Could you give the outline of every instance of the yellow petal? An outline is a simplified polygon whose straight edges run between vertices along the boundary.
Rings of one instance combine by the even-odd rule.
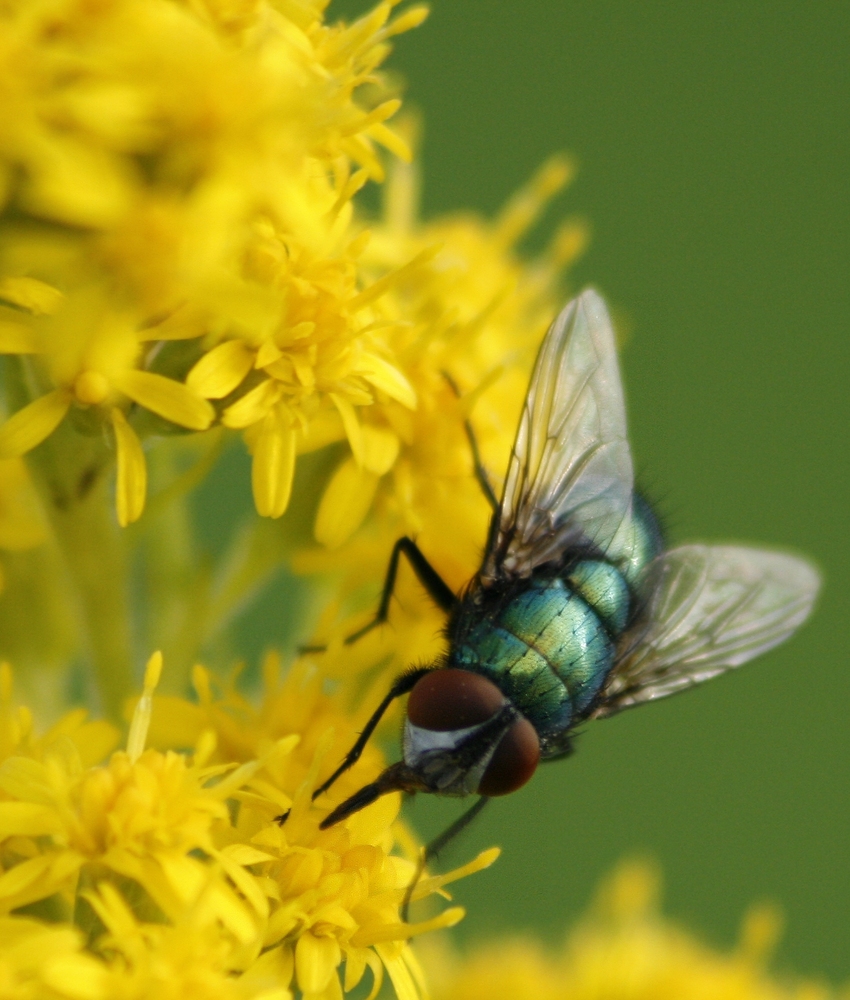
[[[35,332],[23,324],[3,320],[0,324],[0,354],[24,354],[39,353],[39,347]]]
[[[366,969],[366,949],[356,948],[346,950],[346,960],[344,976],[344,990],[347,994],[358,985]]]
[[[254,353],[240,340],[229,340],[217,346],[205,354],[195,365],[189,373],[186,380],[187,386],[204,398],[217,399],[225,397],[237,387],[253,367],[255,358]]]
[[[139,439],[120,409],[112,408],[111,415],[117,450],[117,472],[116,497],[117,513],[119,524],[124,527],[138,519],[143,511],[146,499],[147,477],[145,456]]]
[[[110,984],[109,973],[102,963],[86,954],[67,954],[63,955],[50,955],[46,960],[40,975],[46,985],[56,991],[56,995],[69,998],[69,1000],[99,1000],[108,994]]]
[[[211,404],[183,384],[159,374],[132,369],[112,378],[113,384],[128,397],[147,409],[178,425],[195,430],[206,430],[216,415]]]
[[[42,836],[58,832],[62,825],[56,810],[45,805],[26,802],[1,802],[0,807],[0,840],[12,836]]]
[[[377,388],[410,409],[415,409],[417,404],[415,391],[404,375],[390,363],[376,355],[366,355],[358,362],[357,371],[364,379]]]
[[[400,281],[405,280],[419,268],[434,258],[442,248],[442,244],[434,244],[421,251],[405,265],[374,281],[371,285],[351,299],[348,304],[350,310],[354,312],[360,310],[380,297],[391,287]]]
[[[449,872],[419,880],[412,896],[413,901],[421,899],[439,890],[445,885],[490,867],[502,853],[498,847],[492,847],[481,852],[472,861]]]
[[[372,946],[379,943],[406,939],[436,930],[453,927],[465,917],[465,910],[461,907],[452,907],[436,917],[429,920],[417,923],[376,924],[362,928],[352,935],[351,942],[353,946],[358,947]]]
[[[0,878],[0,900],[12,897],[29,887],[47,871],[55,856],[47,855],[38,855],[22,862],[4,872]]]
[[[346,435],[340,416],[337,411],[324,410],[317,414],[309,423],[298,439],[298,453],[302,454],[320,449],[331,443],[344,439]]]
[[[274,380],[268,379],[251,390],[225,410],[222,416],[222,423],[227,427],[235,429],[243,429],[255,423],[265,417],[269,410],[278,400],[281,394],[280,386]]]
[[[335,973],[341,959],[339,944],[334,937],[316,937],[309,931],[305,931],[298,940],[295,951],[295,966],[299,989],[305,994],[323,991]]]
[[[336,393],[331,393],[330,397],[339,412],[353,454],[358,464],[362,464],[363,451],[362,430],[356,411],[350,400]]]
[[[263,368],[267,365],[271,364],[282,356],[283,352],[272,339],[267,339],[262,342],[257,352],[255,362],[255,366],[259,369]]]
[[[49,436],[65,416],[70,406],[70,395],[64,390],[56,390],[37,399],[20,410],[7,420],[0,428],[0,458],[9,458],[24,454],[34,448]]]
[[[373,125],[367,130],[370,136],[406,163],[410,163],[412,159],[412,152],[407,142],[397,133],[381,122]]]
[[[39,280],[28,277],[6,277],[0,281],[0,299],[10,302],[27,310],[34,315],[52,315],[58,307],[64,296],[58,289]]]
[[[383,475],[391,469],[395,462],[401,445],[398,436],[389,430],[375,427],[362,426],[363,453],[362,462],[363,468],[379,476]]]
[[[252,467],[252,483],[256,509],[261,516],[280,517],[286,509],[290,498],[295,465],[296,445],[296,434],[294,428],[283,426],[275,414],[271,413],[266,416],[255,446]]]
[[[347,459],[339,466],[326,489],[318,508],[314,530],[316,540],[329,548],[336,548],[343,544],[356,530],[365,518],[371,506],[379,480],[376,474],[358,466],[354,459]]]
[[[402,955],[397,952],[393,944],[378,944],[376,948],[390,977],[398,1000],[420,1000],[419,992]]]

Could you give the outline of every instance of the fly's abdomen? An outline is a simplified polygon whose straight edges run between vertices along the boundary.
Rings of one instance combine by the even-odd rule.
[[[532,723],[540,735],[559,732],[569,727],[573,712],[568,690],[541,653],[495,619],[479,618],[464,633],[463,640],[454,645],[450,659],[450,665],[480,673],[492,680],[504,694]]]
[[[500,604],[491,616],[478,613],[458,622],[450,659],[452,665],[481,673],[491,678],[533,725],[544,740],[566,731],[579,719],[592,702],[613,666],[616,640],[629,618],[629,591],[621,573],[608,562],[586,560],[573,567],[565,580],[554,578],[531,581],[527,589]]]
[[[539,654],[564,685],[569,695],[573,714],[581,713],[593,699],[613,664],[614,647],[609,634],[599,615],[582,595],[568,587],[558,578],[530,588],[512,601],[498,618],[501,624]]]

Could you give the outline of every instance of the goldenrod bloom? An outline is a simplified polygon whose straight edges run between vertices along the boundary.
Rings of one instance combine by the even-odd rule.
[[[257,424],[255,490],[261,513],[281,514],[289,495],[294,433],[312,413],[286,401],[311,392],[310,380],[338,395],[343,408],[372,384],[412,405],[412,390],[384,356],[385,348],[348,322],[363,307],[352,270],[358,253],[348,234],[352,196],[367,179],[383,177],[375,143],[406,156],[406,146],[385,124],[400,102],[374,83],[390,37],[421,22],[426,11],[414,6],[391,22],[392,2],[383,2],[354,25],[325,26],[321,0],[278,8],[264,3],[228,9],[212,3],[188,7],[166,0],[124,0],[84,10],[71,1],[19,0],[0,14],[0,205],[0,352],[22,358],[13,413],[0,429],[0,459],[25,454],[47,438],[73,409],[84,433],[108,428],[118,456],[118,514],[122,525],[138,518],[144,505],[146,477],[141,439],[164,427],[145,420],[134,403],[177,428],[204,431],[216,416],[209,400],[226,398],[253,371],[272,380],[258,409],[258,396],[224,408],[229,427]],[[368,82],[373,98],[363,105],[354,96]],[[173,342],[193,341],[186,351]]]
[[[13,913],[24,905],[30,913],[91,928],[86,952],[70,928],[56,946],[83,978],[79,996],[134,996],[161,980],[231,996],[234,973],[246,979],[232,995],[258,995],[296,985],[305,995],[339,996],[338,971],[344,960],[343,988],[350,991],[370,969],[376,993],[386,969],[400,998],[418,997],[417,968],[407,942],[417,934],[456,923],[464,913],[455,907],[422,924],[401,923],[398,909],[416,866],[394,853],[399,796],[389,796],[332,830],[320,831],[317,823],[355,781],[374,779],[383,763],[374,748],[318,809],[309,794],[353,735],[353,727],[307,663],[291,671],[281,683],[275,657],[266,661],[266,694],[258,710],[231,693],[216,700],[204,670],[195,671],[200,703],[152,697],[163,661],[158,654],[148,664],[144,693],[134,712],[126,749],[99,761],[116,736],[111,725],[84,722],[84,713],[72,713],[41,739],[34,738],[30,713],[13,707],[8,666],[0,675],[0,860],[0,905],[9,930],[0,947],[0,968],[10,963],[13,978],[38,976],[61,992],[60,964],[36,970],[27,965],[24,943],[44,940],[44,931]],[[488,851],[461,870],[421,879],[412,898],[424,898],[458,877],[491,864],[498,852]],[[196,746],[192,754],[145,746],[153,719],[152,737]],[[284,827],[273,818],[286,808],[292,811]]]

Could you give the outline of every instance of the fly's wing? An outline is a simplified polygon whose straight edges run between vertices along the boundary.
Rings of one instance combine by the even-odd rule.
[[[641,619],[646,624],[636,627],[628,636],[594,717],[604,717],[628,707],[666,696],[702,682],[743,663],[786,640],[808,617],[819,589],[819,574],[809,563],[789,555],[746,547],[686,545],[660,555],[647,570],[648,602]]]
[[[628,556],[634,471],[626,436],[626,417],[613,331],[606,304],[594,290],[587,290],[567,305],[549,329],[536,360],[511,457],[503,497],[481,573],[481,581],[486,587],[498,579],[528,577],[537,566],[558,559],[571,546],[592,546],[614,559]]]

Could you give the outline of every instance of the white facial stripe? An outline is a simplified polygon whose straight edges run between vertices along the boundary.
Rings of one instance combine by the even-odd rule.
[[[407,766],[418,771],[426,769],[429,763],[428,758],[441,750],[448,751],[454,750],[469,736],[482,728],[487,722],[470,727],[446,731],[439,731],[422,728],[415,725],[408,718],[405,722],[405,728],[403,738],[403,756]],[[458,769],[454,771],[442,770],[441,775],[444,781],[440,790],[443,794],[462,796],[475,793],[498,744],[497,740],[474,766],[464,773]]]

